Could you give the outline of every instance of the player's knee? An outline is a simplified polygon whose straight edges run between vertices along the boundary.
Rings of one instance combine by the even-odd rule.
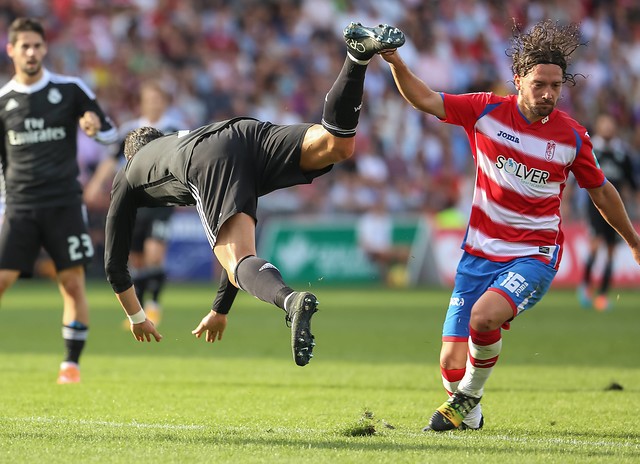
[[[440,356],[440,365],[442,369],[448,370],[464,368],[466,364],[467,352],[467,342],[461,342],[459,343],[450,343],[445,345],[441,351]]]
[[[506,320],[500,320],[502,319],[495,314],[484,312],[480,313],[480,312],[474,314],[472,311],[470,326],[475,330],[481,332],[485,332],[489,331],[494,330],[501,327]]]
[[[346,138],[332,137],[332,140],[330,144],[329,151],[334,163],[345,161],[350,158],[354,154],[355,146],[355,142],[353,138]]]
[[[59,284],[63,292],[70,297],[75,300],[82,298],[84,294],[84,279],[79,276],[72,274],[69,275],[63,275],[59,276]]]

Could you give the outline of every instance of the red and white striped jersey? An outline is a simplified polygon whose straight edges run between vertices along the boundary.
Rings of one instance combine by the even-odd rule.
[[[604,184],[606,179],[593,154],[592,145],[586,129],[565,113],[556,109],[548,116],[531,124],[518,109],[516,95],[503,97],[490,93],[473,93],[460,95],[443,94],[446,117],[444,122],[463,126],[469,139],[476,167],[476,180],[469,223],[462,248],[469,253],[493,261],[504,262],[519,257],[532,256],[558,268],[562,255],[563,235],[561,229],[560,207],[562,194],[569,172],[573,173],[581,188],[595,188]]]

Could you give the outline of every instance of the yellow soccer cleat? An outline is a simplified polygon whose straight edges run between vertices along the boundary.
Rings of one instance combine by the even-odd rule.
[[[144,310],[147,318],[157,327],[158,327],[161,321],[162,317],[162,311],[159,305],[156,302],[150,301],[146,303]]]

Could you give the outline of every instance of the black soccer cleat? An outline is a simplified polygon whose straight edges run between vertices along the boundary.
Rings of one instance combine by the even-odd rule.
[[[405,42],[405,37],[403,32],[397,28],[384,24],[374,27],[366,27],[359,23],[352,22],[344,29],[343,34],[348,47],[348,51],[355,59],[365,61],[370,59],[376,54],[385,50],[392,50],[402,46]]]
[[[423,430],[443,431],[452,430],[461,427],[465,418],[470,411],[480,402],[481,398],[472,397],[456,391],[451,397],[436,410],[432,416],[428,425]],[[480,427],[482,427],[484,420]]]
[[[292,297],[289,305],[290,309],[286,318],[291,325],[292,348],[293,357],[295,362],[298,366],[303,366],[307,365],[313,356],[313,349],[315,345],[314,337],[311,332],[311,318],[317,310],[318,302],[316,298],[312,293],[306,292],[295,292]]]

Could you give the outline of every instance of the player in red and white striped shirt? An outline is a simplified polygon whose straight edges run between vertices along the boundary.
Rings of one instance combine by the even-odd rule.
[[[570,55],[580,44],[578,25],[559,26],[547,20],[538,23],[526,34],[516,27],[511,50],[516,95],[503,97],[490,93],[454,95],[435,92],[411,72],[396,50],[380,54],[389,64],[397,86],[404,98],[416,108],[465,129],[472,149],[476,168],[476,180],[471,214],[453,291],[443,329],[443,343],[440,360],[443,383],[451,397],[433,415],[425,430],[480,429],[484,423],[480,403],[486,381],[498,359],[501,349],[501,329],[523,311],[532,307],[547,292],[562,258],[563,236],[561,229],[560,202],[569,172],[573,173],[581,187],[586,189],[597,208],[628,244],[636,261],[640,264],[640,238],[633,228],[617,190],[607,181],[593,154],[591,142],[585,128],[556,107],[565,81],[575,84],[574,76],[566,71]]]

